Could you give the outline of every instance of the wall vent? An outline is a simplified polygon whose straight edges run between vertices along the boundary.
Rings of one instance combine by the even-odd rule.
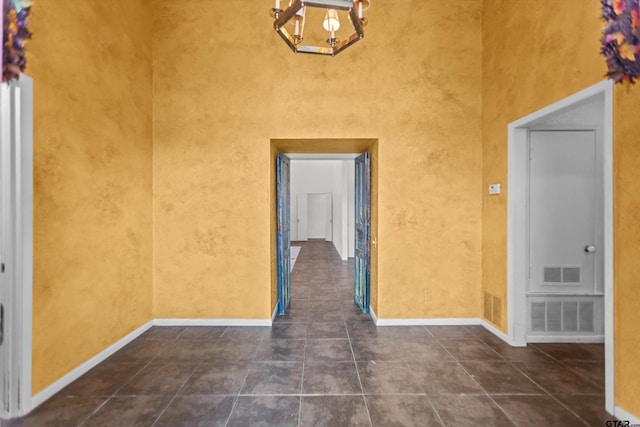
[[[580,283],[581,281],[581,271],[580,267],[564,267],[563,270],[563,283]]]
[[[595,310],[594,301],[589,301],[566,300],[564,301],[541,301],[531,302],[530,307],[530,332],[595,332]]]
[[[487,292],[485,290],[484,295],[484,318],[487,320],[491,321],[492,317],[493,317],[492,310],[492,300],[493,296]]]
[[[502,299],[485,291],[484,294],[484,318],[492,323],[497,326],[502,327],[503,318],[502,311],[503,313],[502,303],[503,303]]]
[[[572,266],[566,267],[546,266],[543,270],[543,280],[545,284],[550,284],[554,285],[559,284],[581,284],[581,267]]]
[[[544,270],[544,282],[547,283],[561,283],[562,281],[562,269],[559,267],[545,267]]]

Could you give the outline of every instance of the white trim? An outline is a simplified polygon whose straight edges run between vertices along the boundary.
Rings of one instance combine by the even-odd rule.
[[[512,346],[516,346],[510,342],[508,335],[498,329],[490,323],[483,319],[481,319],[481,325],[486,329],[508,344]]]
[[[524,253],[516,252],[517,243],[527,242],[526,233],[527,216],[526,207],[527,201],[526,182],[527,161],[528,157],[526,144],[521,143],[526,139],[527,129],[517,128],[512,122],[508,129],[508,190],[507,211],[508,215],[507,228],[507,310],[509,343],[519,346],[526,346],[526,324],[521,316],[516,315],[526,309],[517,303],[524,300],[526,291],[523,286],[519,287],[514,284],[527,279],[525,274],[527,253],[525,248]]]
[[[273,310],[271,318],[271,325],[274,322],[277,315],[278,305],[277,301],[276,304]]]
[[[374,323],[374,324],[378,325],[378,318],[374,310],[370,307],[370,315]]]
[[[29,410],[33,410],[52,396],[102,362],[135,339],[154,325],[154,321],[149,321],[90,359],[80,365],[35,395],[31,399],[31,404]]]
[[[630,423],[631,424],[640,425],[640,417],[635,416],[635,415],[628,412],[617,406],[614,406],[613,413],[613,414],[618,420],[625,421],[629,421]]]
[[[612,93],[613,83],[611,80],[604,80],[576,93],[528,115],[509,124],[509,128],[519,128],[526,127],[532,122],[543,118],[546,116],[556,113],[561,110],[567,109],[580,102],[600,94]]]
[[[14,338],[14,324],[13,319],[14,307],[18,307],[15,294],[16,287],[13,278],[13,259],[15,251],[12,234],[15,229],[14,222],[13,204],[11,195],[13,187],[13,160],[11,154],[13,143],[11,136],[11,120],[13,116],[13,110],[11,106],[11,89],[8,84],[0,84],[0,186],[1,207],[0,223],[2,239],[0,241],[0,254],[6,269],[0,278],[0,300],[5,306],[4,314],[7,324],[3,341],[0,357],[0,381],[2,389],[0,389],[0,418],[12,416],[17,410],[17,388],[12,377],[15,370],[14,354],[12,342]]]
[[[605,339],[605,335],[582,336],[574,337],[576,336],[550,335],[527,335],[527,343],[577,343],[575,342],[584,343],[604,343]]]
[[[16,417],[29,411],[31,398],[32,338],[33,230],[33,80],[25,75],[21,75],[20,80],[2,84],[2,116],[0,124],[3,142],[2,148],[3,173],[2,182],[4,227],[9,227],[3,230],[6,241],[4,257],[6,285],[0,291],[4,296],[5,312],[5,347],[8,353],[0,368],[9,374],[3,387],[5,401],[0,413],[4,417]]]
[[[614,312],[613,241],[613,107],[613,82],[608,79],[509,124],[508,129],[508,182],[509,194],[508,198],[507,249],[507,284],[508,302],[507,307],[509,344],[520,346],[526,345],[526,300],[524,287],[515,285],[527,280],[528,255],[526,226],[528,218],[527,207],[527,183],[528,155],[526,140],[528,128],[534,125],[536,121],[570,108],[574,105],[598,96],[604,97],[603,127],[604,247],[605,340],[605,406],[607,411],[612,413],[614,409],[614,337],[613,320]]]
[[[269,319],[156,319],[149,321],[137,329],[127,335],[106,349],[77,367],[47,387],[37,394],[30,398],[30,404],[27,411],[19,415],[24,415],[38,406],[71,383],[105,360],[119,350],[141,335],[153,326],[271,326],[273,322]]]
[[[604,287],[605,359],[605,409],[612,413],[615,407],[614,394],[614,312],[614,221],[613,214],[614,208],[613,195],[614,189],[613,174],[613,84],[610,80],[604,86],[604,105],[603,140],[603,170],[604,178],[603,183],[604,193]]]
[[[23,74],[20,78],[19,85],[22,93],[20,101],[21,131],[20,144],[16,144],[16,157],[20,161],[16,162],[18,179],[16,192],[18,212],[16,225],[21,234],[17,240],[16,249],[19,256],[16,265],[18,273],[17,279],[22,291],[18,301],[21,308],[21,329],[18,333],[20,345],[21,358],[20,363],[21,401],[25,407],[30,410],[32,403],[32,320],[33,298],[33,79]],[[25,408],[20,408],[21,413]]]
[[[388,318],[377,319],[376,325],[379,326],[451,326],[480,325],[481,323],[481,318],[414,318],[410,319]]]
[[[286,153],[289,158],[293,160],[353,160],[357,157],[363,153]]]
[[[156,326],[272,326],[272,319],[246,319],[224,318],[198,319],[165,318],[164,318],[153,320],[153,325]]]

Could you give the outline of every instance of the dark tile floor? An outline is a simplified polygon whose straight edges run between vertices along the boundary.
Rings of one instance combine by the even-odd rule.
[[[56,395],[24,419],[3,422],[1,426],[255,426],[428,426],[432,425],[471,426],[602,426],[611,417],[604,410],[604,389],[603,346],[590,344],[545,344],[513,349],[480,326],[376,327],[369,317],[358,312],[352,302],[353,263],[342,262],[331,244],[320,241],[304,242],[292,275],[292,304],[287,316],[278,317],[272,327],[155,327]]]

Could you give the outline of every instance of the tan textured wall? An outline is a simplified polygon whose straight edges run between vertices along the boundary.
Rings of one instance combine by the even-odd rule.
[[[151,318],[151,35],[150,2],[143,0],[122,0],[105,2],[100,0],[48,0],[36,4],[29,24],[35,38],[29,43],[27,72],[34,78],[34,219],[33,392],[37,392],[144,323]]]
[[[365,87],[377,99],[365,102],[372,112],[382,109],[369,126],[381,134],[378,147],[378,284],[378,317],[386,318],[480,317],[481,283],[481,199],[479,174],[481,170],[481,1],[457,1],[455,7],[444,7],[441,1],[395,1],[374,4],[379,12],[371,49],[365,53],[373,56],[376,66],[370,69],[370,80]],[[425,289],[430,291],[431,299],[425,302]]]
[[[507,152],[507,127],[509,123],[600,81],[606,72],[605,60],[599,55],[599,37],[603,24],[599,19],[600,2],[596,0],[519,0],[484,0],[483,61],[483,193],[490,183],[503,183],[503,193],[499,196],[483,196],[483,286],[485,290],[501,298],[506,298]],[[640,226],[637,220],[640,197],[638,186],[640,155],[637,134],[637,112],[640,108],[640,91],[634,86],[630,91],[618,86],[615,92],[614,107],[615,121],[614,125],[615,293],[615,398],[616,404],[633,413],[640,414],[640,364],[636,363],[640,355],[640,341],[634,327],[640,307],[640,295],[637,290],[637,260],[640,256]]]
[[[335,58],[293,55],[274,32],[267,12],[272,3],[266,0],[239,15],[230,13],[217,2],[187,1],[178,3],[164,0],[154,2],[154,310],[158,317],[269,318],[273,305],[271,289],[272,255],[272,156],[269,141],[274,138],[377,138],[379,174],[378,264],[378,315],[384,317],[476,317],[480,316],[481,242],[481,114],[481,0],[464,0],[455,8],[443,8],[440,2],[419,0],[378,2],[370,10],[366,39]],[[424,288],[432,289],[432,301],[424,302]]]

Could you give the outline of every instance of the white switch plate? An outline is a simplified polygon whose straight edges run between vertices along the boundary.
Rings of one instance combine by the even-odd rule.
[[[491,184],[489,187],[489,194],[491,195],[500,194],[501,192],[501,184]]]

